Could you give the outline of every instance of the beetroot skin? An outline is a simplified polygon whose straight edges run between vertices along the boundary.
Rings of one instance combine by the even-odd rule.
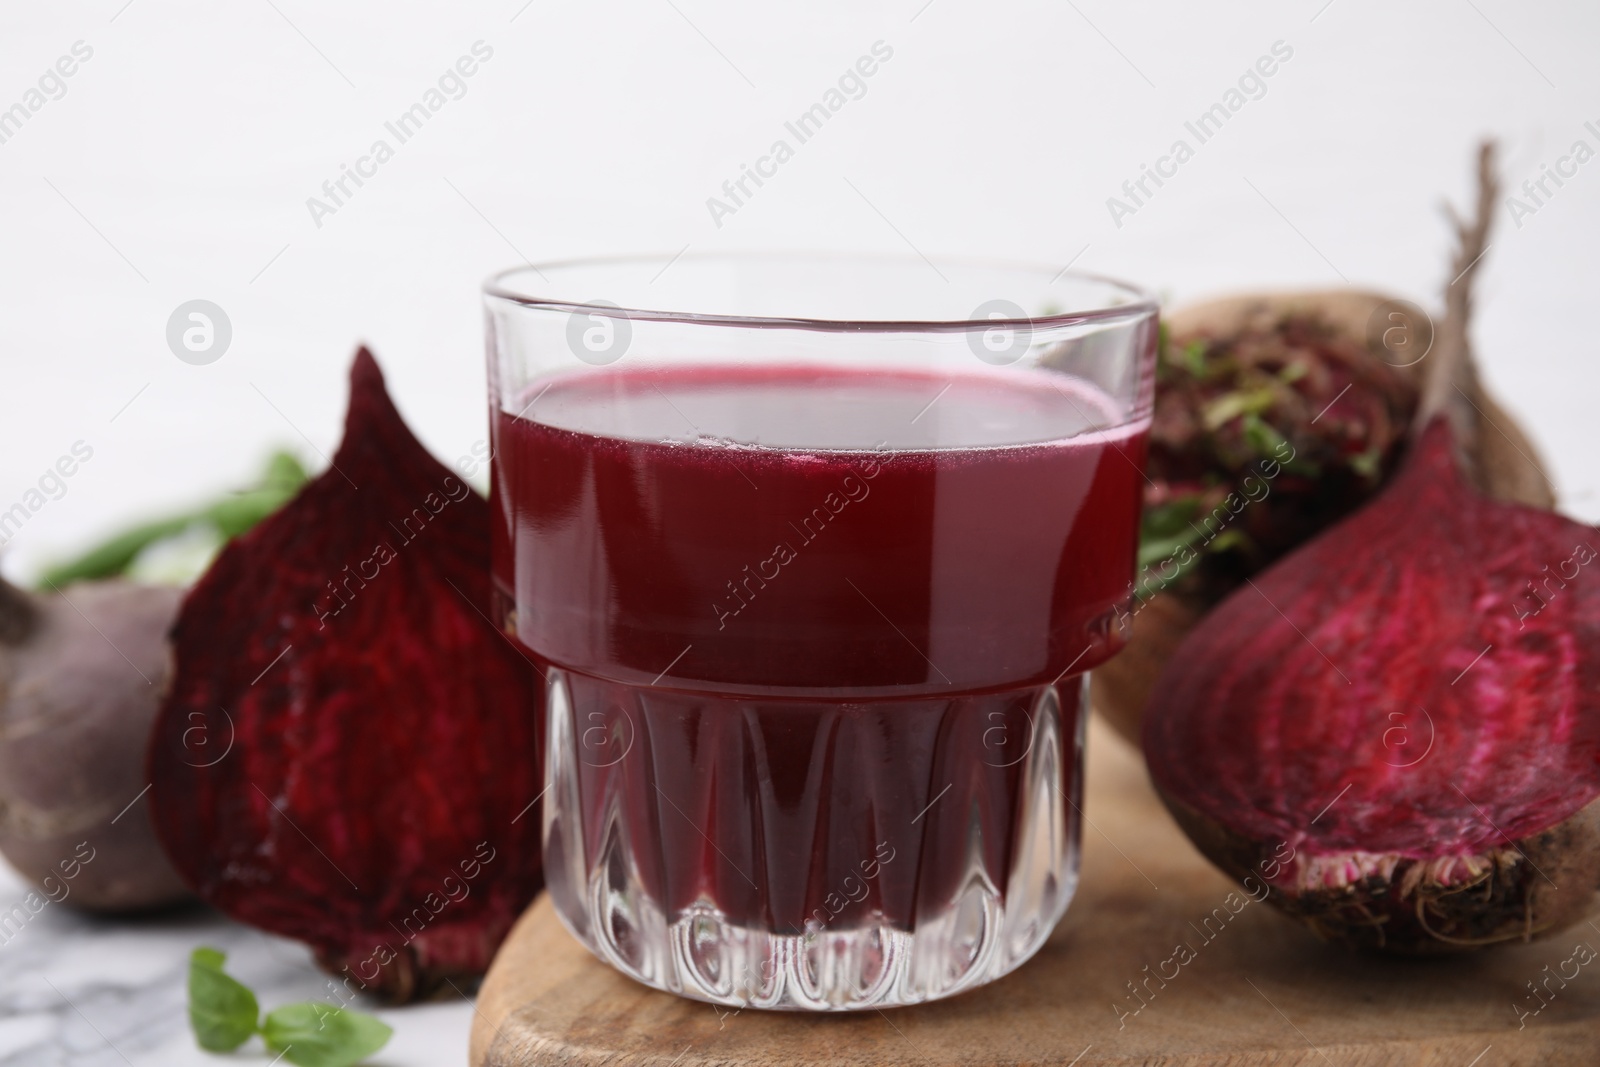
[[[309,943],[323,966],[350,984],[400,1002],[424,994],[444,979],[481,975],[513,921],[541,887],[538,797],[542,778],[538,679],[533,668],[489,621],[490,518],[487,504],[416,442],[390,401],[374,358],[364,349],[355,357],[345,437],[331,467],[282,510],[228,546],[184,603],[173,633],[176,672],[150,741],[151,805],[159,836],[180,874],[204,900],[244,923]]]
[[[1458,468],[1448,423],[1432,421],[1389,486],[1371,503],[1231,594],[1181,646],[1156,684],[1143,731],[1151,777],[1176,817],[1206,854],[1234,876],[1266,883],[1271,900],[1327,937],[1366,947],[1423,953],[1538,936],[1575,922],[1592,906],[1600,869],[1600,531],[1547,512],[1489,500],[1468,486]]]

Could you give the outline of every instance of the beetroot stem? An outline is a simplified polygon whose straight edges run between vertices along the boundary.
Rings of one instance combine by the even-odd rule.
[[[1476,215],[1469,226],[1447,202],[1445,209],[1456,235],[1456,248],[1444,292],[1445,316],[1436,334],[1433,358],[1410,431],[1414,440],[1441,412],[1449,416],[1459,457],[1476,455],[1477,405],[1481,390],[1469,335],[1473,301],[1473,284],[1489,247],[1488,240],[1499,190],[1493,140],[1482,142],[1478,151]]]

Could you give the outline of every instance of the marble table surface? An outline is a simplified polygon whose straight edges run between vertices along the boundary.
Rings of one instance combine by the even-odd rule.
[[[327,999],[322,978],[304,946],[256,931],[201,908],[155,918],[115,920],[87,916],[62,905],[48,904],[8,941],[0,936],[0,1067],[267,1067],[273,1060],[257,1037],[234,1054],[212,1055],[196,1047],[188,1025],[186,1005],[187,958],[192,949],[204,943],[227,952],[229,971],[256,991],[264,1011],[295,1001]],[[457,999],[398,1008],[362,1005],[395,1029],[389,1044],[366,1062],[373,1067],[446,1067],[465,1063],[473,1004]],[[0,862],[0,914],[22,901],[30,889],[15,872]]]

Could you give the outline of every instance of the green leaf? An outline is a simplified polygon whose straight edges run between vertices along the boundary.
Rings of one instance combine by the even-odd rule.
[[[1223,394],[1207,404],[1202,412],[1202,422],[1208,430],[1216,431],[1233,419],[1242,415],[1249,419],[1270,408],[1278,396],[1271,387],[1241,390]]]
[[[1207,370],[1206,361],[1207,345],[1205,341],[1197,339],[1190,342],[1181,349],[1181,358],[1184,366],[1195,379],[1202,379],[1206,377]]]
[[[177,535],[187,528],[191,520],[191,516],[179,516],[132,527],[95,546],[76,559],[49,569],[42,575],[46,586],[60,587],[76,581],[111,577],[122,573],[146,546],[162,538]]]
[[[1201,530],[1196,528],[1190,528],[1169,537],[1142,540],[1136,558],[1136,566],[1142,568],[1164,562],[1179,555],[1185,547],[1196,548],[1204,542],[1206,534]]]
[[[182,535],[194,522],[212,523],[227,539],[241,534],[275,511],[295,495],[308,478],[307,472],[296,458],[284,451],[271,455],[257,486],[230,495],[196,510],[133,526],[94,546],[78,558],[50,568],[42,575],[45,586],[63,586],[75,581],[105,578],[123,574],[144,549],[158,541]]]
[[[299,1067],[349,1067],[380,1049],[391,1038],[392,1028],[371,1016],[321,1003],[305,1002],[279,1008],[268,1014],[261,1028],[269,1050]]]
[[[1186,528],[1199,509],[1200,499],[1196,494],[1171,499],[1163,503],[1146,507],[1142,515],[1141,536],[1148,539],[1169,537]]]
[[[1242,421],[1243,436],[1259,456],[1270,457],[1278,453],[1279,449],[1289,442],[1271,425],[1257,416],[1251,416]]]
[[[293,493],[309,479],[309,473],[296,456],[286,451],[277,451],[269,458],[262,477],[262,487],[275,488]]]
[[[1281,449],[1289,445],[1287,440],[1272,426],[1255,414],[1247,414],[1242,423],[1244,437],[1258,456],[1265,458],[1273,458],[1281,454]],[[1282,464],[1284,470],[1313,478],[1320,476],[1321,466],[1299,454],[1294,459]]]
[[[1136,584],[1136,596],[1141,601],[1146,601],[1178,581],[1197,567],[1204,557],[1200,551],[1191,555],[1187,561],[1171,560],[1176,570],[1171,576],[1165,576],[1148,569],[1145,565],[1141,565],[1141,574]]]
[[[251,990],[223,972],[225,954],[213,948],[201,947],[192,952],[188,977],[189,1017],[198,1044],[202,1049],[218,1052],[235,1050],[256,1032],[259,1007],[257,999]]]
[[[1212,554],[1219,554],[1235,548],[1247,549],[1253,546],[1249,536],[1235,526],[1224,531],[1207,544],[1206,551]]]
[[[1383,457],[1382,450],[1375,444],[1361,453],[1351,455],[1348,459],[1348,463],[1351,469],[1369,482],[1376,481],[1380,477],[1381,471],[1380,465]]]
[[[1174,558],[1186,547],[1190,547],[1202,540],[1203,534],[1196,532],[1188,535],[1180,535],[1172,538],[1146,541],[1141,543],[1136,559],[1136,565],[1140,570]]]
[[[1278,373],[1277,377],[1283,384],[1291,384],[1306,376],[1310,371],[1309,362],[1298,359],[1285,365]]]

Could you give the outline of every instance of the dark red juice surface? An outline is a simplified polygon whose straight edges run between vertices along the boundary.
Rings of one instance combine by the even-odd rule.
[[[952,374],[700,365],[667,369],[600,369],[540,381],[495,423],[496,578],[517,638],[567,685],[578,740],[599,743],[577,766],[590,862],[607,846],[601,834],[625,832],[645,890],[670,913],[706,900],[735,920],[796,933],[809,920],[843,924],[875,911],[904,927],[922,906],[938,907],[975,863],[1003,892],[1027,757],[1035,741],[1056,747],[1065,777],[1079,709],[1070,694],[1055,726],[1036,737],[1042,686],[1103,661],[1121,640],[1109,622],[1133,575],[1145,426],[1123,424],[1102,393],[1068,376],[1033,370]]]

